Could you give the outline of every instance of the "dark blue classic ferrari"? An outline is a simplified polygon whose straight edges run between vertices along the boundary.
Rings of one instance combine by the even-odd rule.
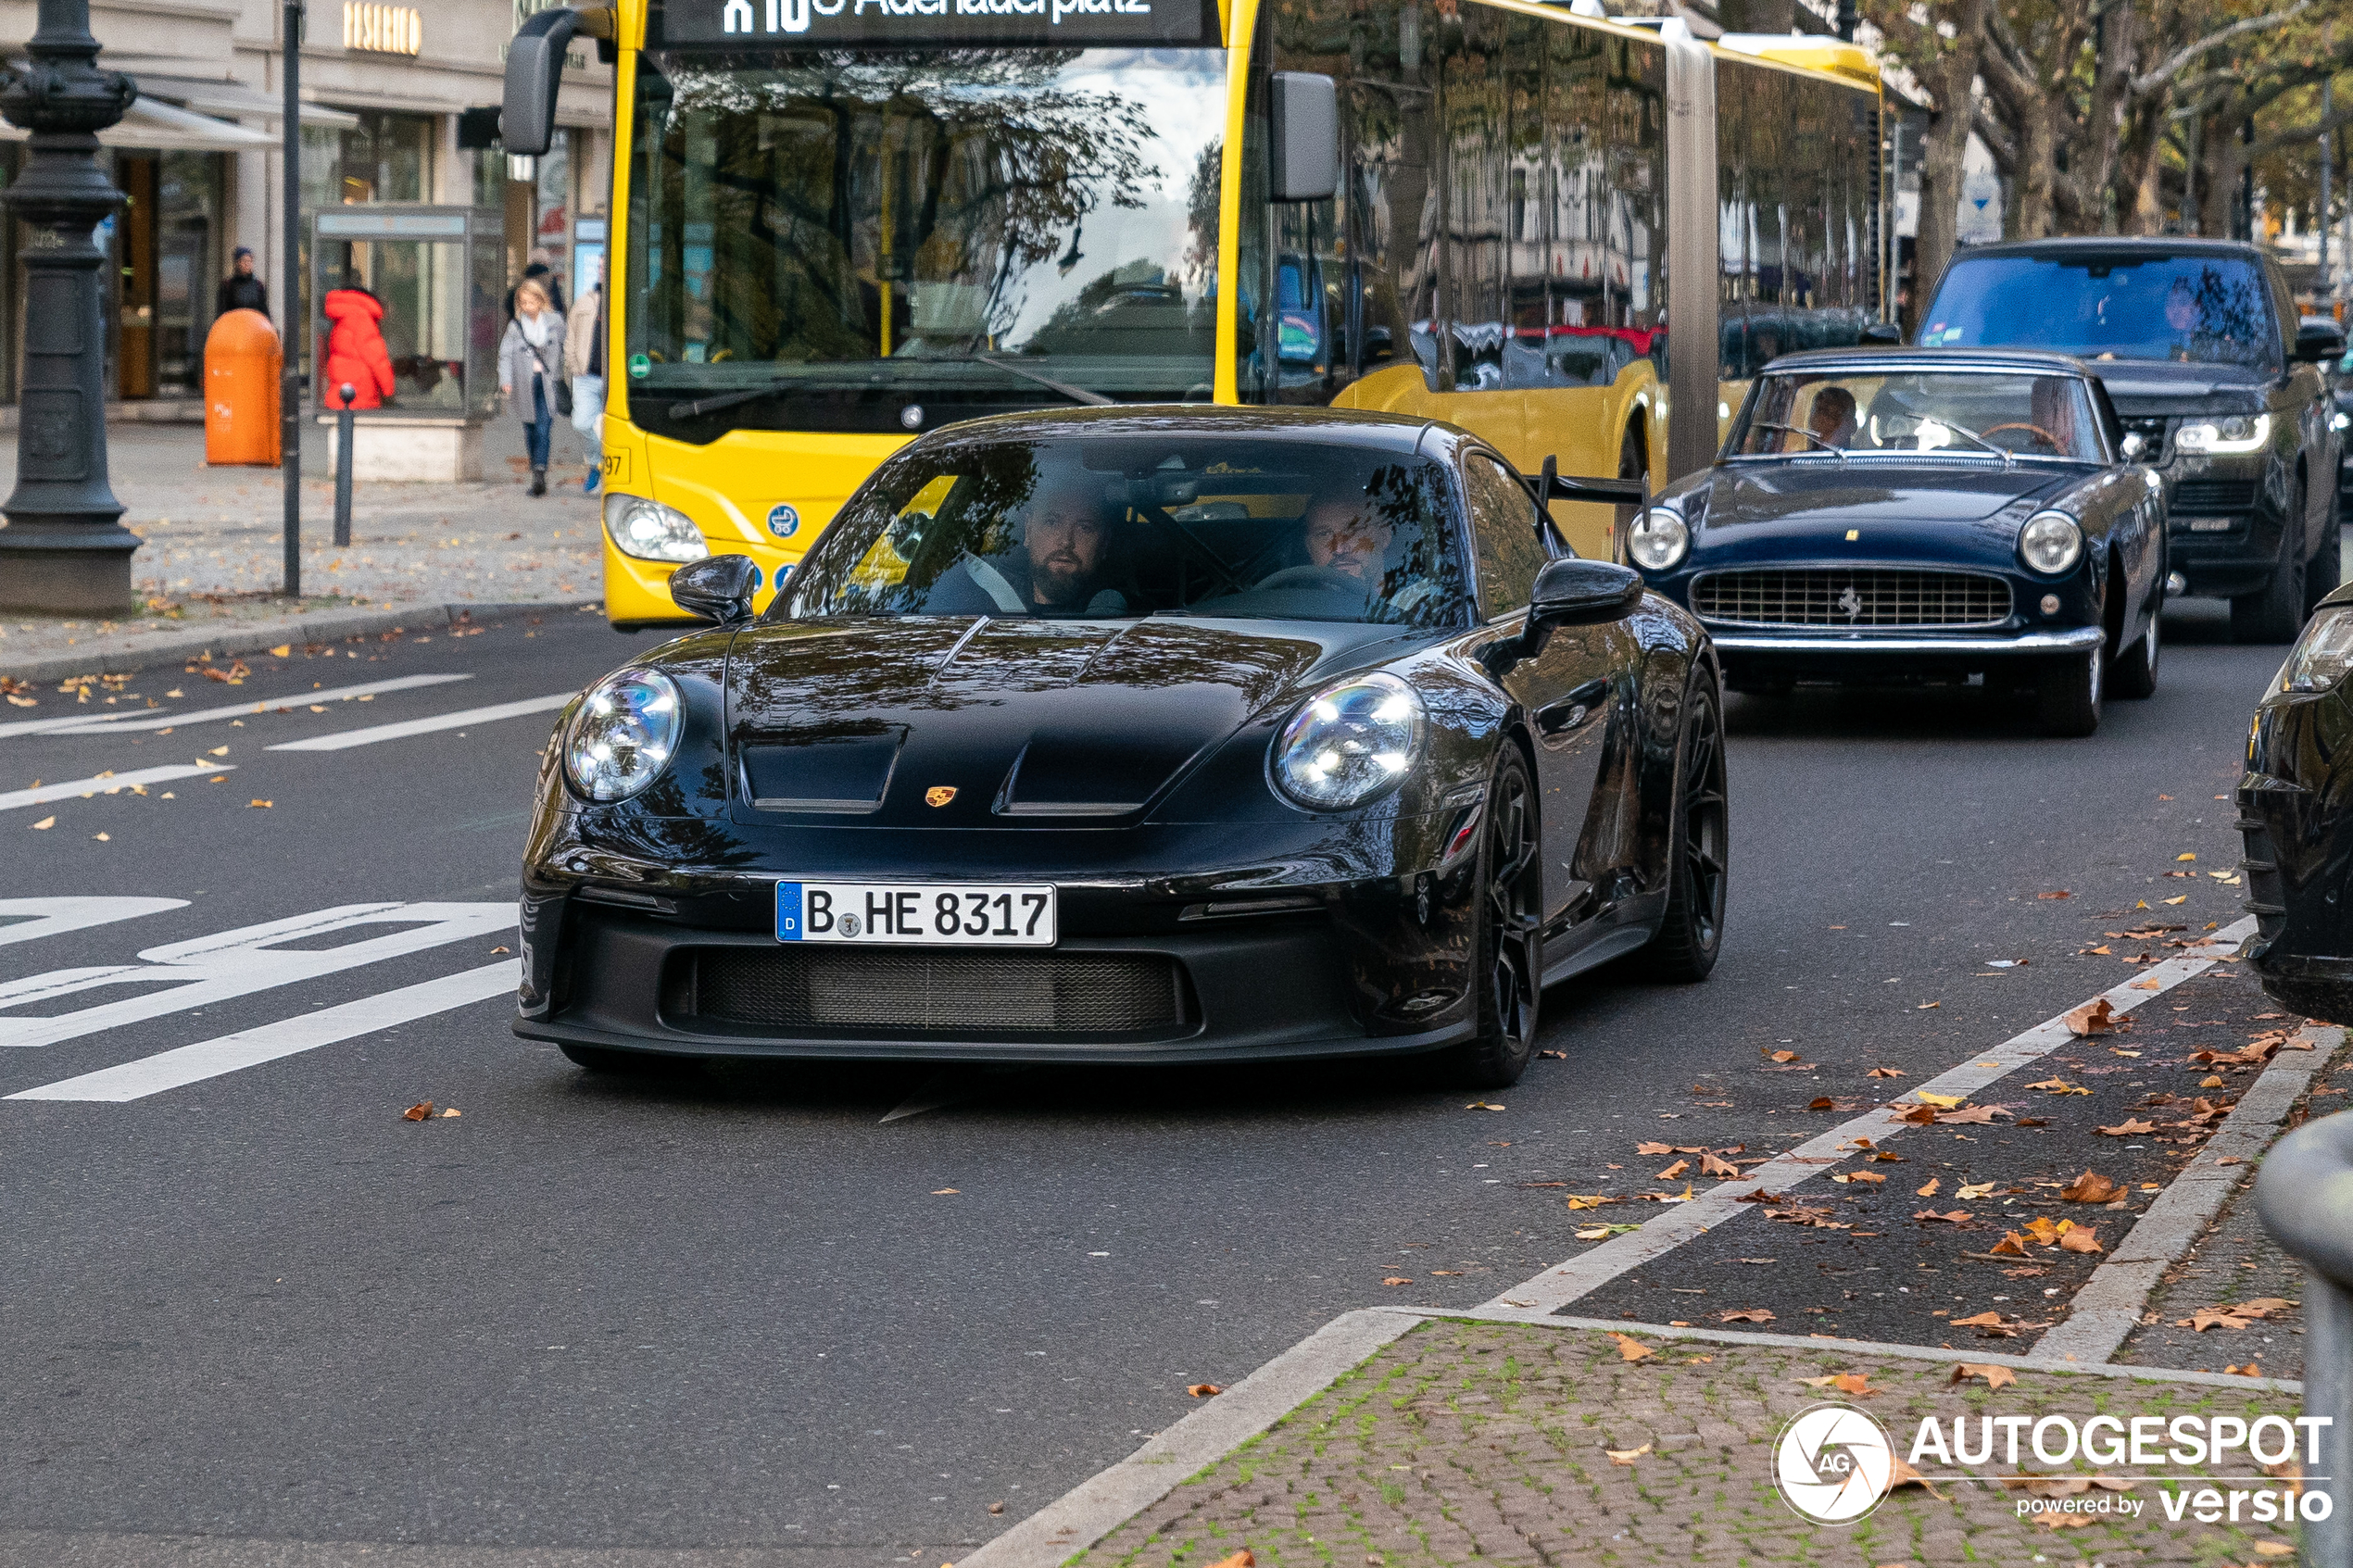
[[[2145,698],[2156,689],[2165,577],[2165,491],[2120,425],[2098,377],[2079,359],[2022,350],[1865,350],[1799,353],[1775,359],[1755,382],[1716,464],[1670,486],[1634,521],[1626,548],[1654,589],[1689,608],[1712,633],[1730,690],[1771,696],[1804,682],[1982,685],[2032,693],[2045,734],[2083,736],[2096,729],[2106,694]]]

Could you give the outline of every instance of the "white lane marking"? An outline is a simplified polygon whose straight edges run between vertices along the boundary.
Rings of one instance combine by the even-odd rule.
[[[0,917],[31,916],[30,920],[0,926],[0,947],[186,907],[187,899],[132,897],[65,897],[8,899],[0,899]]]
[[[271,751],[332,751],[556,709],[571,702],[578,693],[565,692],[539,697],[463,710],[421,719],[314,737],[269,746]]]
[[[13,792],[0,793],[0,810],[14,809],[87,795],[117,793],[137,784],[141,785],[234,771],[234,764],[223,763],[165,766],[65,782]]]
[[[519,962],[511,959],[475,969],[404,987],[9,1095],[7,1099],[105,1102],[127,1102],[513,992],[519,984]]]
[[[1868,1137],[1875,1145],[1920,1126],[1900,1120],[1905,1105],[1878,1107],[1683,1203],[1676,1204],[1640,1229],[1611,1238],[1480,1305],[1480,1312],[1540,1319],[1737,1216],[1745,1206],[1733,1200],[1735,1192],[1783,1192],[1856,1154],[1856,1140]],[[1915,1098],[1919,1089],[1941,1095],[1969,1096],[2073,1040],[2061,1014],[1990,1049],[1972,1053],[1968,1062],[1903,1093]],[[2253,933],[2257,922],[2250,916],[2206,938],[2211,956],[2175,959],[2151,967],[2104,994],[2115,1013],[2125,1013],[2230,957],[2236,944]]]
[[[60,970],[0,985],[0,1048],[42,1047],[455,942],[485,937],[514,926],[517,913],[513,904],[419,902],[343,906],[143,951],[144,964]],[[8,1017],[6,1010],[79,993],[129,985],[141,987],[139,993],[53,1017]],[[375,924],[402,924],[413,927],[327,948],[289,950],[269,945]]]
[[[246,703],[181,712],[155,709],[71,715],[58,718],[0,723],[0,738],[23,734],[105,734],[159,729],[265,714],[283,709],[300,710],[304,705],[353,700],[360,697],[472,680],[472,673],[444,673],[409,676],[254,700]]]

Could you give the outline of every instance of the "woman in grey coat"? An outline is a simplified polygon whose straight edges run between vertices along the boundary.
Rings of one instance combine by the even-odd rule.
[[[537,280],[526,278],[516,289],[514,316],[499,346],[500,390],[524,420],[532,479],[528,494],[534,497],[545,495],[556,386],[562,373],[566,324]]]

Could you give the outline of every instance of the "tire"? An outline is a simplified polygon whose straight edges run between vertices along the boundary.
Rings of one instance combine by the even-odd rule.
[[[702,1065],[698,1059],[564,1043],[558,1047],[564,1056],[584,1070],[615,1076],[641,1079],[673,1078],[691,1073]]]
[[[2144,635],[2114,661],[2108,683],[2113,695],[2121,699],[2139,700],[2152,696],[2157,689],[2160,651],[2160,630],[2162,601],[2150,609],[2148,624]]]
[[[2307,619],[2327,595],[2340,584],[2343,575],[2342,521],[2342,498],[2340,495],[2333,495],[2329,516],[2324,525],[2324,542],[2307,565],[2305,587]]]
[[[2264,979],[2261,984],[2265,994],[2290,1009],[2318,1022],[2340,1024],[2353,1023],[2353,984],[2301,979]]]
[[[2277,567],[2271,581],[2262,591],[2230,600],[2233,639],[2239,644],[2281,644],[2292,642],[2301,630],[2306,609],[2307,559],[2291,545],[2287,559]],[[2305,497],[2299,484],[2292,515],[2301,516]]]
[[[2056,737],[2084,737],[2095,733],[2100,721],[2105,683],[2103,677],[2107,658],[2105,648],[2095,647],[2088,655],[2054,659],[2038,671],[2036,685],[2039,724],[2044,734]]]
[[[1536,800],[1526,764],[1516,747],[1507,741],[1492,776],[1481,833],[1477,887],[1478,912],[1472,958],[1471,997],[1478,1033],[1473,1038],[1441,1052],[1440,1070],[1446,1082],[1465,1089],[1503,1089],[1517,1081],[1533,1057],[1541,994],[1541,859]]]
[[[1728,825],[1724,734],[1717,694],[1702,685],[1688,699],[1677,777],[1669,849],[1668,908],[1655,935],[1634,956],[1634,968],[1645,979],[1671,983],[1694,983],[1707,978],[1719,955],[1727,886]]]

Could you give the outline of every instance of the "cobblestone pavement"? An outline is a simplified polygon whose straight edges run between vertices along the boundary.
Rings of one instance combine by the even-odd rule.
[[[568,424],[559,424],[548,496],[527,498],[519,423],[502,419],[484,428],[484,482],[473,483],[360,485],[355,490],[353,544],[341,549],[333,545],[333,488],[320,432],[306,433],[302,601],[277,597],[283,571],[282,491],[278,470],[205,467],[200,426],[118,426],[109,431],[111,481],[128,526],[147,542],[132,559],[133,581],[145,605],[139,615],[113,621],[12,615],[0,619],[0,667],[82,647],[113,649],[213,625],[240,628],[338,607],[581,601],[600,594],[599,503],[581,491],[583,450]],[[14,485],[14,444],[0,441],[0,492]]]
[[[2221,1565],[2286,1562],[2294,1528],[2167,1520],[2158,1482],[2082,1495],[2141,1503],[2140,1515],[2045,1515],[2090,1522],[2054,1528],[2018,1513],[2028,1494],[1997,1484],[2002,1468],[1920,1462],[1933,1486],[1900,1486],[1864,1521],[1840,1529],[1810,1525],[1775,1494],[1768,1457],[1781,1425],[1824,1395],[1800,1379],[1862,1373],[1873,1393],[1855,1399],[1895,1435],[1902,1454],[1923,1416],[2090,1415],[2296,1415],[2296,1397],[2274,1390],[2021,1371],[2008,1387],[1950,1381],[1955,1362],[1878,1357],[1856,1348],[1741,1346],[1629,1333],[1654,1354],[1629,1364],[1614,1336],[1592,1330],[1440,1321],[1416,1328],[1263,1436],[1182,1486],[1078,1560],[1089,1568],[1204,1568],[1247,1548],[1259,1568],[1295,1564],[1420,1568],[1466,1564],[1804,1564],[1855,1568],[1894,1563]],[[2281,1486],[2243,1464],[2226,1473],[2245,1488]]]

